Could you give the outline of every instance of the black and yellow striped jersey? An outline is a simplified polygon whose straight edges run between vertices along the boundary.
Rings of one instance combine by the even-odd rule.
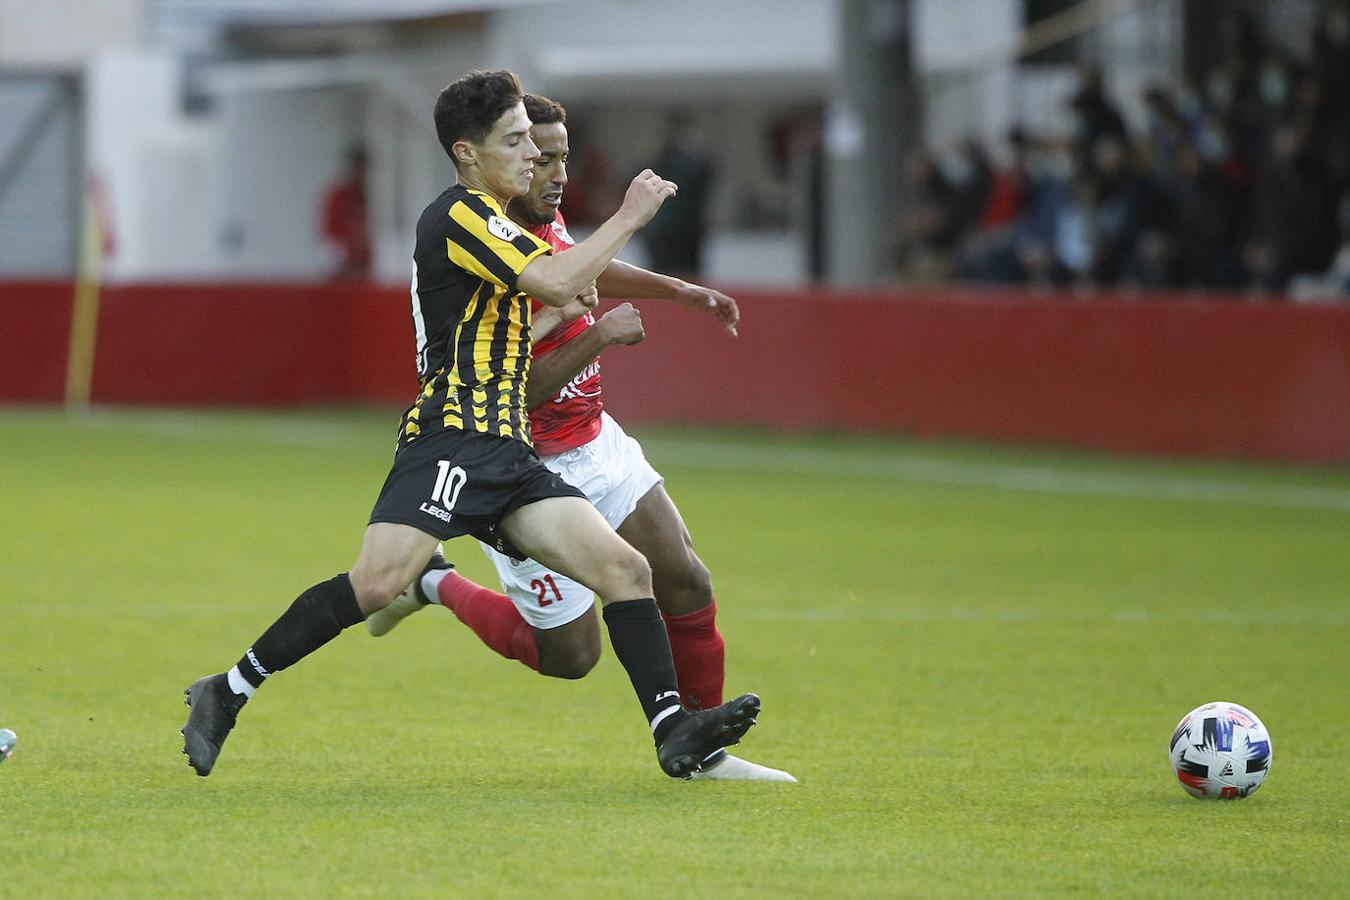
[[[516,289],[516,279],[530,261],[551,251],[547,244],[509,220],[496,200],[484,193],[457,185],[440,195],[422,214],[417,224],[411,299],[421,393],[403,417],[400,445],[441,429],[476,431],[531,442],[524,388],[530,361],[530,301]]]

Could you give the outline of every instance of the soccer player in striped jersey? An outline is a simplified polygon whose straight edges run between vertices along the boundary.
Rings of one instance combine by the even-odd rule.
[[[619,210],[590,237],[565,254],[553,256],[551,246],[511,222],[503,208],[530,188],[537,152],[518,82],[512,72],[472,72],[442,90],[434,109],[438,137],[456,169],[456,183],[428,206],[417,224],[412,305],[421,391],[403,417],[393,464],[373,509],[354,568],[305,590],[227,672],[200,678],[185,691],[191,713],[182,731],[189,764],[203,777],[211,772],[239,711],[266,679],[318,649],[347,628],[383,608],[422,573],[443,568],[438,542],[463,534],[476,534],[517,556],[534,558],[596,591],[616,655],[627,671],[656,742],[658,762],[671,777],[689,777],[720,749],[739,740],[759,715],[759,698],[750,693],[709,710],[685,710],[646,559],[620,537],[579,491],[541,464],[531,445],[524,390],[530,363],[531,296],[547,307],[594,306],[594,281],[631,237],[678,188],[647,169],[632,181]]]
[[[644,337],[639,312],[627,302],[596,318],[579,304],[552,310],[535,301],[535,340],[526,397],[534,443],[544,465],[583,491],[621,536],[644,555],[652,567],[655,596],[667,629],[681,693],[688,708],[712,708],[722,703],[725,654],[709,572],[695,553],[684,521],[640,447],[602,407],[599,352],[608,345],[637,343]],[[506,594],[484,588],[446,568],[422,576],[423,591],[408,590],[366,621],[370,632],[379,637],[425,605],[418,597],[436,600],[450,609],[492,649],[545,675],[580,679],[596,664],[602,647],[592,591],[577,581],[534,560],[518,560],[485,544]],[[575,246],[559,207],[567,181],[568,139],[565,108],[551,99],[525,94],[525,107],[531,122],[531,137],[539,150],[529,191],[509,203],[507,211],[514,222],[561,253]],[[714,317],[734,336],[739,316],[736,302],[726,294],[614,260],[597,276],[601,296],[670,300]],[[715,754],[694,777],[721,780],[796,781],[791,775],[722,752]],[[560,319],[582,313],[569,323]]]

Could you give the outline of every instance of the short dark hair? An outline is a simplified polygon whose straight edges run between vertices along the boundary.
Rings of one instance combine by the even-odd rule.
[[[454,143],[460,140],[481,143],[501,116],[522,100],[522,91],[517,77],[507,69],[488,72],[478,71],[470,72],[446,87],[438,96],[434,110],[434,119],[438,138],[446,153],[457,166],[452,149]]]
[[[566,112],[564,107],[558,102],[544,96],[527,93],[523,95],[523,99],[528,117],[532,125],[552,124],[557,123],[566,124]]]

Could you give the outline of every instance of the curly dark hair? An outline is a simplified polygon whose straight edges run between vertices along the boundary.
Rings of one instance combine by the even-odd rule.
[[[480,144],[487,136],[498,119],[522,99],[522,91],[517,77],[507,69],[488,72],[480,71],[470,72],[449,85],[438,95],[434,110],[434,119],[438,138],[446,153],[457,166],[452,149],[453,144],[461,139]]]
[[[566,124],[566,112],[564,107],[558,102],[544,96],[526,93],[523,98],[528,117],[533,125],[551,124],[555,123]]]

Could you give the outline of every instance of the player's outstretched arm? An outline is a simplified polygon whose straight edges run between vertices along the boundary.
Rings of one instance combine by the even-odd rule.
[[[526,383],[526,406],[533,409],[547,402],[575,377],[608,346],[615,344],[635,344],[645,337],[640,313],[631,303],[624,303],[606,312],[594,325],[552,351],[533,359]]]
[[[735,337],[739,320],[739,310],[735,299],[716,290],[648,270],[614,259],[597,278],[597,287],[601,296],[608,298],[672,300],[693,310],[713,315],[728,333]]]
[[[652,218],[665,200],[677,192],[676,184],[661,178],[647,168],[633,180],[618,211],[589,237],[565,253],[539,257],[528,263],[517,279],[517,288],[531,295],[545,305],[557,307],[565,306],[603,271],[632,236]]]

